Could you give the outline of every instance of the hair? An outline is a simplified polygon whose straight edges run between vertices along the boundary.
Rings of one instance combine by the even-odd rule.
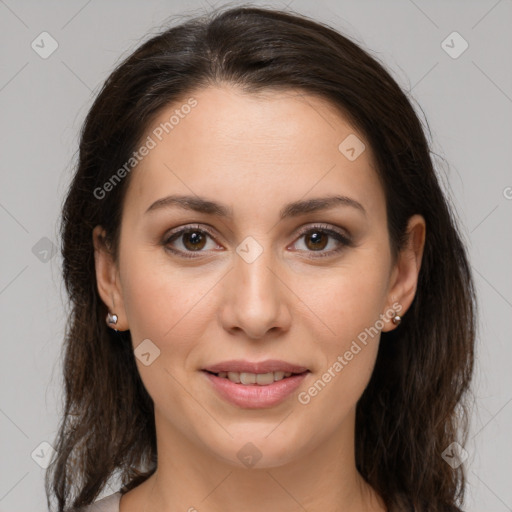
[[[299,91],[324,99],[341,112],[369,143],[385,195],[390,246],[394,260],[406,242],[408,218],[420,213],[426,221],[427,232],[416,294],[398,329],[382,333],[375,368],[356,408],[355,449],[357,471],[381,495],[389,510],[456,511],[463,501],[466,478],[463,464],[453,470],[440,455],[454,440],[463,446],[468,436],[469,392],[474,362],[476,299],[468,257],[452,211],[438,181],[423,126],[405,93],[380,63],[357,44],[325,24],[295,13],[246,5],[192,17],[153,36],[115,67],[96,97],[81,129],[77,167],[63,204],[61,223],[63,276],[70,301],[70,313],[65,335],[63,368],[65,404],[55,443],[56,452],[44,480],[49,507],[51,495],[55,495],[59,512],[93,503],[112,476],[119,475],[123,494],[143,482],[156,471],[157,457],[153,402],[138,375],[129,331],[115,332],[106,325],[107,308],[97,293],[92,229],[99,224],[106,230],[105,243],[117,261],[123,201],[130,179],[130,173],[110,190],[106,200],[93,193],[129,160],[154,118],[167,106],[202,88],[230,84],[251,95],[265,90]]]

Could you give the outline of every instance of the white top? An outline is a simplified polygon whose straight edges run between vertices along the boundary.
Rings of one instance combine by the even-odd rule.
[[[120,501],[122,493],[119,490],[118,492],[103,498],[87,506],[80,509],[79,512],[119,512]]]

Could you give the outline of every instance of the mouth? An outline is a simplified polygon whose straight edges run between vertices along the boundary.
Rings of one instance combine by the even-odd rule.
[[[276,406],[283,402],[293,395],[311,372],[307,370],[296,373],[292,372],[276,371],[259,374],[244,372],[229,372],[223,371],[215,372],[207,370],[202,370],[209,384],[219,397],[236,407],[244,409],[264,409]]]
[[[297,375],[302,375],[310,372],[310,370],[306,370],[298,372],[275,371],[263,373],[240,372],[232,371],[225,371],[215,372],[207,370],[202,370],[205,372],[216,377],[226,379],[236,384],[241,384],[247,386],[267,386],[280,381],[291,378]]]

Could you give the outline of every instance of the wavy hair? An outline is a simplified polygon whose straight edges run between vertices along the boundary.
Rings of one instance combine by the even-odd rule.
[[[248,94],[268,89],[301,91],[327,100],[345,116],[370,144],[386,199],[389,239],[394,259],[405,243],[407,221],[413,214],[421,214],[426,220],[427,233],[415,299],[398,329],[382,333],[376,365],[369,383],[357,404],[355,441],[357,470],[382,497],[390,510],[457,511],[464,498],[465,472],[463,464],[453,470],[440,455],[454,440],[463,446],[468,436],[469,393],[474,361],[476,298],[467,253],[453,212],[436,176],[431,150],[421,122],[407,96],[376,58],[333,28],[296,13],[246,5],[192,17],[151,37],[120,63],[104,83],[87,114],[80,135],[78,163],[62,207],[61,228],[64,283],[71,303],[63,350],[64,409],[54,446],[56,450],[45,478],[47,501],[55,496],[58,512],[92,503],[113,476],[119,476],[124,493],[143,482],[156,470],[157,460],[153,402],[142,383],[136,367],[129,331],[116,333],[105,324],[107,309],[97,291],[92,230],[99,224],[106,229],[106,242],[117,259],[122,206],[130,174],[109,192],[107,201],[98,198],[94,192],[111,178],[112,172],[128,161],[152,121],[163,108],[198,89],[224,83],[235,84]]]

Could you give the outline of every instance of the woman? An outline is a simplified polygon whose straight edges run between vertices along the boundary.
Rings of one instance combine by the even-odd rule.
[[[56,443],[56,456],[47,474],[47,495],[57,497],[57,510],[160,511],[175,510],[456,511],[464,498],[465,473],[461,454],[467,433],[467,396],[472,373],[475,330],[475,297],[467,254],[434,170],[422,126],[406,96],[384,68],[362,49],[332,29],[301,16],[269,9],[238,7],[191,20],[161,33],[142,45],[111,74],[89,112],[81,136],[78,167],[64,204],[62,222],[64,277],[72,305],[66,338],[65,371],[66,406]],[[91,506],[112,476],[120,477],[123,488]]]

